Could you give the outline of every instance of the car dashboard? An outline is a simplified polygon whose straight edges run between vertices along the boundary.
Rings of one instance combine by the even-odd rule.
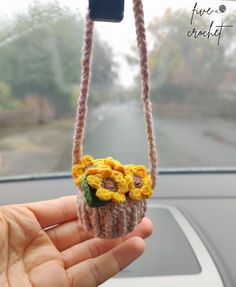
[[[106,282],[101,286],[120,286],[124,284],[128,286],[141,286],[145,284],[149,286],[172,287],[183,287],[187,286],[198,287],[212,286],[217,287],[231,287],[236,286],[236,276],[235,272],[236,256],[236,174],[235,170],[217,170],[180,171],[166,170],[159,173],[157,188],[152,198],[149,202],[147,215],[152,219],[154,226],[154,231],[151,237],[146,240],[146,249],[144,254],[137,260],[113,278]],[[51,199],[78,193],[69,174],[52,174],[50,175],[37,175],[32,177],[2,178],[0,182],[0,204],[4,205]]]

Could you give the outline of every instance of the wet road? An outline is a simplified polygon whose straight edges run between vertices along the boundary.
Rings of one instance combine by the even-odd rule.
[[[226,166],[236,166],[236,122],[219,119],[195,118],[191,119],[187,118],[159,118],[155,115],[154,120],[159,162],[159,167],[185,167]],[[147,164],[147,147],[145,129],[142,110],[138,103],[133,102],[128,105],[119,105],[112,107],[105,106],[99,110],[90,118],[86,140],[85,151],[100,157],[111,155],[125,162],[143,163]]]
[[[155,133],[157,141],[159,167],[163,168],[170,167],[209,167],[236,166],[236,122],[221,119],[195,118],[159,118],[155,115],[154,119],[155,125]],[[38,173],[62,171],[69,171],[71,162],[72,137],[74,125],[74,119],[68,119],[52,123],[53,124],[31,128],[22,128],[13,132],[3,132],[1,129],[0,142],[0,176],[34,173]],[[148,164],[147,153],[147,144],[142,109],[139,103],[133,102],[114,105],[105,105],[96,109],[89,110],[86,132],[84,153],[89,153],[98,158],[108,156],[112,156],[124,163],[144,164]]]

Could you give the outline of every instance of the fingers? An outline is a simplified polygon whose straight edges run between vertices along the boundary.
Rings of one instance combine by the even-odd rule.
[[[74,245],[82,242],[91,238],[93,237],[89,234],[89,233],[85,231],[81,225],[80,225],[78,219],[68,222],[62,224],[47,230],[46,232],[49,237],[53,242],[56,247],[59,251],[62,251],[69,248]]]
[[[95,258],[84,261],[66,270],[71,281],[71,286],[74,287],[80,286],[87,287],[94,287],[99,285],[113,276],[121,270],[127,266],[137,258],[144,252],[145,245],[143,240],[139,237],[134,237],[127,240],[106,253]]]
[[[68,197],[63,197],[58,199],[46,201],[37,202],[33,203],[25,204],[23,206],[28,208],[31,212],[33,212],[40,224],[42,228],[44,228],[65,222],[73,220],[77,218],[76,203],[76,196],[66,196]]]
[[[64,223],[52,228],[47,230],[46,232],[49,237],[53,242],[56,247],[59,251],[62,251],[71,247],[86,240],[91,239],[92,237],[89,233],[85,231],[81,225],[80,225],[78,220],[77,219],[72,221]],[[135,236],[139,236],[143,238],[144,238],[148,237],[151,233],[153,228],[150,219],[146,218],[144,218],[140,224],[136,227],[134,231],[127,235],[124,239]],[[110,239],[109,242],[111,241]]]
[[[144,239],[145,238],[151,235],[152,231],[152,223],[148,218],[144,218],[141,223],[137,226],[135,230],[126,236],[119,238],[111,240],[107,240],[95,238],[86,241],[80,244],[78,244],[62,252],[62,256],[64,260],[65,267],[66,269],[76,264],[85,260],[97,257],[122,243],[132,237],[138,236]]]

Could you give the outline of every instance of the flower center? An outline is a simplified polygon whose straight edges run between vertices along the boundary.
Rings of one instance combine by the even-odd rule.
[[[143,181],[141,177],[139,175],[135,174],[134,173],[133,179],[135,188],[141,188],[143,185]]]
[[[102,182],[102,186],[106,189],[113,191],[113,192],[117,192],[118,189],[117,184],[118,183],[114,182],[116,181],[110,178],[104,178]]]

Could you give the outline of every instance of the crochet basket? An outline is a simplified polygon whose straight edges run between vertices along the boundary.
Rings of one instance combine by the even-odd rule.
[[[95,237],[106,238],[114,238],[123,236],[134,230],[135,226],[140,223],[145,214],[147,206],[147,199],[152,195],[156,182],[156,167],[157,157],[153,123],[152,110],[150,99],[149,82],[146,39],[144,21],[143,6],[141,0],[133,0],[133,7],[137,38],[137,43],[140,59],[140,68],[142,84],[142,89],[141,98],[143,107],[147,138],[150,167],[149,174],[144,166],[124,165],[110,158],[94,160],[91,156],[83,156],[83,145],[84,133],[86,122],[88,97],[91,69],[91,59],[93,39],[93,21],[87,15],[86,22],[82,60],[80,93],[77,110],[73,143],[73,149],[72,153],[73,161],[72,173],[76,184],[79,190],[77,201],[77,211],[80,224],[90,233]]]
[[[90,233],[95,237],[106,238],[114,238],[126,235],[128,233],[134,230],[135,226],[140,223],[142,219],[145,215],[147,203],[145,198],[139,201],[135,201],[131,199],[129,199],[123,203],[119,204],[113,203],[112,202],[105,206],[102,206],[98,208],[93,208],[89,207],[85,200],[83,192],[80,189],[77,199],[77,206],[78,218],[84,229]]]

